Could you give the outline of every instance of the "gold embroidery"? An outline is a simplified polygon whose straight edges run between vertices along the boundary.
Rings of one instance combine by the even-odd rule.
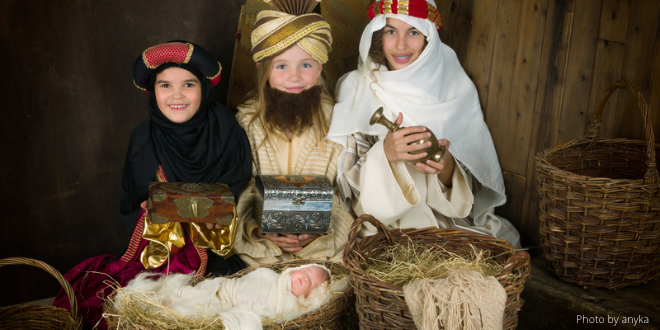
[[[146,92],[147,91],[146,89],[141,87],[138,85],[137,84],[135,81],[133,81],[135,86],[136,87],[141,90]]]
[[[331,28],[327,22],[316,22],[296,32],[291,34],[287,37],[281,41],[270,47],[260,51],[254,54],[253,58],[255,62],[259,62],[262,59],[278,53],[292,45],[295,42],[307,35],[312,31],[322,27]],[[319,58],[323,61],[323,63],[327,62],[328,57],[326,54],[322,54]]]
[[[398,14],[409,15],[409,3],[407,2],[399,2],[398,6],[397,7]]]
[[[194,46],[192,44],[188,43],[187,43],[189,47],[188,52],[185,59],[183,63],[188,63],[190,60],[192,56],[194,50]]]
[[[189,43],[171,43],[169,44],[164,44],[153,46],[145,50],[142,54],[142,58],[145,65],[148,69],[155,69],[163,63],[168,62],[174,62],[187,64],[191,58],[195,47]],[[185,56],[181,61],[177,60],[180,58],[180,54],[177,53],[181,51],[182,45],[188,48]],[[164,56],[168,60],[166,61],[162,60]],[[176,59],[171,59],[172,55],[176,57]],[[153,52],[156,48],[157,52]]]
[[[372,8],[373,10],[374,17],[379,15],[386,14],[394,14],[393,9],[395,3],[391,0],[383,0],[381,1],[377,1]],[[426,15],[425,19],[433,23],[438,30],[442,27],[441,16],[436,8],[431,4],[427,3]],[[398,1],[396,5],[397,13],[403,15],[410,15],[410,1]]]
[[[211,80],[217,77],[221,74],[222,66],[220,63],[221,62],[217,62],[219,67],[219,71],[214,76],[210,77],[205,77],[210,80]]]

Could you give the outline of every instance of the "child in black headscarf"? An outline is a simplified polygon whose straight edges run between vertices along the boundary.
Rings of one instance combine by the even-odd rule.
[[[209,99],[210,90],[220,79],[221,66],[214,57],[200,46],[183,41],[174,41],[148,48],[138,58],[134,66],[134,85],[149,93],[149,119],[137,126],[131,135],[124,170],[120,208],[124,227],[132,234],[127,251],[118,259],[111,254],[90,258],[72,269],[65,276],[74,289],[81,313],[87,326],[93,325],[101,319],[103,299],[112,292],[113,285],[125,285],[139,273],[148,269],[154,272],[194,274],[200,277],[207,275],[228,275],[245,267],[240,259],[234,255],[228,240],[233,240],[229,229],[193,223],[168,223],[161,225],[151,223],[144,209],[149,183],[155,181],[225,183],[237,197],[251,178],[252,162],[248,139],[232,113],[220,104]],[[68,308],[68,300],[63,291],[56,297],[54,305]]]

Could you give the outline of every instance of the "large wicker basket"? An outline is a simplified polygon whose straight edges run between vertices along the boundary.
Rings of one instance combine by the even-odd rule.
[[[539,197],[540,237],[547,265],[561,280],[588,288],[601,288],[616,289],[645,283],[660,276],[660,201],[658,171],[656,164],[656,149],[651,119],[644,97],[634,85],[622,80],[614,83],[605,90],[598,105],[592,125],[585,137],[542,151],[536,156],[537,186]],[[645,141],[622,139],[599,140],[600,124],[606,102],[613,91],[625,87],[634,93],[643,117]]]
[[[0,267],[11,265],[28,265],[43,269],[58,280],[66,293],[69,299],[71,307],[71,312],[59,307],[51,306],[25,305],[0,308],[0,329],[55,330],[69,330],[81,328],[81,319],[79,315],[76,301],[70,284],[66,281],[59,271],[44,262],[30,258],[18,257],[0,259]]]
[[[365,270],[368,260],[380,256],[391,246],[398,243],[405,244],[411,241],[419,248],[442,246],[445,250],[460,255],[469,256],[474,252],[473,247],[480,251],[487,251],[500,264],[504,266],[502,272],[495,277],[504,288],[507,294],[506,306],[503,318],[503,329],[516,329],[518,322],[518,312],[522,306],[520,295],[530,274],[530,258],[526,251],[518,251],[508,242],[491,236],[465,231],[432,228],[416,229],[399,229],[389,230],[379,221],[369,215],[361,215],[352,225],[347,246],[344,252],[344,262],[349,271],[356,298],[356,307],[359,318],[360,329],[417,329],[405,300],[402,288],[391,285],[366,274]],[[377,234],[365,238],[357,243],[357,233],[365,220],[374,225],[379,230]]]
[[[357,315],[354,309],[355,303],[355,299],[352,287],[349,286],[346,292],[333,298],[318,309],[305,314],[293,320],[283,323],[264,325],[263,329],[282,330],[297,329],[295,330],[308,329],[354,329],[357,323]],[[348,270],[340,264],[327,261],[303,260],[294,260],[290,261],[270,264],[259,266],[269,268],[279,272],[287,268],[299,266],[311,263],[315,263],[323,265],[329,268],[333,275],[344,275],[348,276]],[[106,313],[104,315],[110,329],[153,330],[161,330],[146,326],[141,326],[131,322],[123,322],[112,308],[112,304],[105,304]],[[249,267],[227,277],[239,277],[257,269],[257,267]]]

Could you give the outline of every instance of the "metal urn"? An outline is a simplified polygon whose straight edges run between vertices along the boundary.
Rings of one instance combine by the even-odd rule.
[[[410,153],[415,154],[427,152],[427,156],[415,161],[418,162],[424,162],[427,160],[438,162],[445,156],[446,148],[438,145],[436,136],[427,127],[427,131],[431,132],[431,137],[422,139],[409,143],[409,145],[416,144],[423,144],[430,141],[431,145],[429,147]],[[377,123],[383,125],[392,132],[404,127],[399,127],[399,126],[386,118],[382,115],[383,107],[379,107],[375,112],[370,119],[370,125],[373,125]]]

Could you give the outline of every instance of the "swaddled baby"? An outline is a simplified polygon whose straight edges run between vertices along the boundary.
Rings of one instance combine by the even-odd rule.
[[[327,283],[331,273],[326,267],[316,264],[309,264],[287,269],[280,274],[268,268],[259,268],[241,277],[235,278],[220,277],[203,280],[196,284],[192,285],[193,275],[179,274],[157,277],[158,275],[147,273],[140,274],[125,287],[117,296],[136,294],[153,296],[162,305],[183,315],[210,318],[220,316],[226,329],[261,329],[263,320],[285,321],[294,319],[321,306],[331,294]]]

